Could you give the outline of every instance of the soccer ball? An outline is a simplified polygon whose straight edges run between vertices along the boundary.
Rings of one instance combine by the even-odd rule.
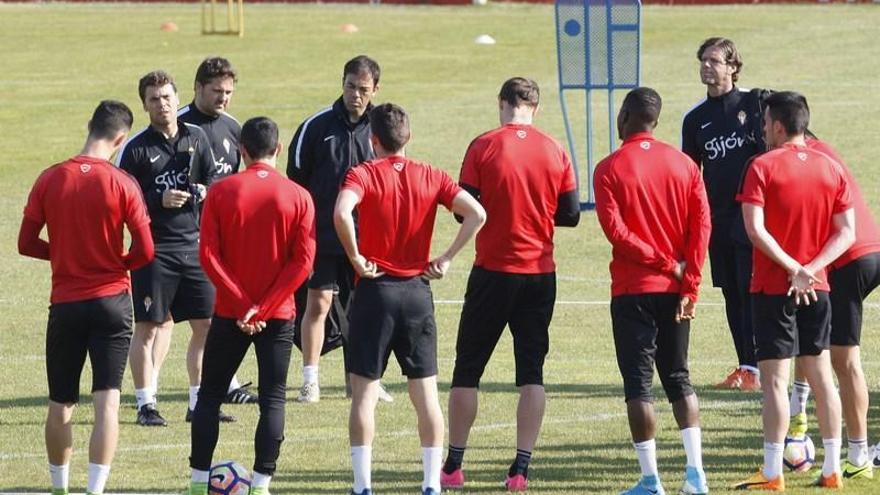
[[[794,437],[786,436],[785,440],[783,458],[784,465],[792,471],[799,472],[805,472],[811,468],[815,460],[815,450],[813,442],[808,435]]]
[[[249,472],[240,464],[234,461],[222,461],[212,466],[210,471],[209,494],[222,495],[247,495],[251,485],[251,477]]]

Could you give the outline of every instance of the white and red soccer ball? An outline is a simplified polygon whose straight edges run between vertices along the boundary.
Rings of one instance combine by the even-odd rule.
[[[240,464],[234,461],[221,461],[211,467],[209,483],[209,495],[247,495],[251,485],[251,476],[247,469]]]
[[[794,437],[786,436],[784,447],[783,460],[785,467],[792,471],[799,472],[804,472],[810,469],[815,461],[815,449],[812,439],[807,435]]]

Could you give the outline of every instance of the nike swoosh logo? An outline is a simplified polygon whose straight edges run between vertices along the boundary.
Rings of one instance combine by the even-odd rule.
[[[855,477],[864,472],[868,471],[871,467],[870,465],[866,465],[866,466],[852,470],[843,472],[844,478],[851,478]]]
[[[150,159],[150,163],[155,163],[161,156],[162,155],[158,155],[154,157],[151,157]]]
[[[710,125],[711,125],[711,122],[707,122],[707,123],[702,124],[700,128],[703,129],[704,129]]]
[[[755,486],[759,486],[764,485],[767,483],[762,481],[763,482],[745,482],[735,485],[734,489],[737,490],[746,490],[750,487]]]
[[[331,135],[326,137],[325,137],[323,141],[326,142],[330,140],[335,138],[337,136]]]

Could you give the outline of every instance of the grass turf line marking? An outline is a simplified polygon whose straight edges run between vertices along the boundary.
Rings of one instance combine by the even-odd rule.
[[[627,417],[625,412],[618,413],[600,413],[589,415],[583,415],[567,416],[545,419],[542,424],[567,424],[594,421],[604,421]],[[117,448],[116,454],[153,451],[174,450],[188,449],[191,443],[167,444],[168,443]],[[700,410],[723,410],[727,409],[738,410],[742,408],[744,404],[755,402],[758,398],[752,399],[737,399],[729,401],[707,401],[701,403]],[[299,442],[325,442],[329,439],[344,440],[348,438],[347,432],[340,435],[333,435],[332,433],[313,436],[298,437],[290,439]],[[0,453],[0,462],[10,460],[41,458],[45,457],[45,452],[38,453]],[[473,426],[472,431],[488,431],[507,428],[516,428],[516,421],[510,421]],[[417,429],[404,429],[381,434],[385,437],[403,437],[417,435]],[[252,445],[253,440],[223,442],[224,445],[233,446],[245,446]],[[80,456],[87,455],[87,449],[81,449],[73,452],[73,456]],[[1,491],[0,495],[6,495]]]

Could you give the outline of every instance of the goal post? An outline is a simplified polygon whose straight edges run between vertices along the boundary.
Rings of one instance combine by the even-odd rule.
[[[234,35],[240,37],[244,37],[244,17],[243,0],[227,0],[226,5],[226,12],[227,24],[226,29],[217,29],[217,10],[218,12],[217,0],[201,0],[202,34],[207,35],[219,34],[224,35]],[[221,19],[223,14],[220,13]]]

